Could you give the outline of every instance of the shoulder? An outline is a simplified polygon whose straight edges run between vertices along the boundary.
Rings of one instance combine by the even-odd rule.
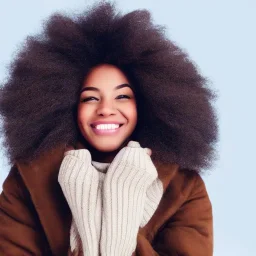
[[[165,177],[163,180],[166,184],[165,192],[164,193],[164,197],[172,202],[178,200],[180,204],[184,203],[188,201],[198,200],[206,203],[211,208],[211,203],[209,198],[205,184],[201,176],[197,171],[187,169],[183,169],[178,167],[176,169],[169,167],[169,173],[170,171],[169,177],[167,182]]]
[[[3,193],[7,193],[20,198],[20,199],[23,198],[27,197],[27,190],[22,178],[19,172],[19,170],[16,164],[14,164],[9,172],[8,176],[7,177],[3,183]]]

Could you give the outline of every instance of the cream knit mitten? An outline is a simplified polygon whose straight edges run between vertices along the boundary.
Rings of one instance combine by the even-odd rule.
[[[100,233],[101,227],[102,200],[101,195],[101,189],[99,183],[99,172],[91,165],[91,156],[89,151],[85,149],[81,149],[79,150],[71,150],[66,152],[59,171],[58,180],[72,213],[73,221],[71,228],[71,248],[72,250],[79,245],[79,237],[80,235],[83,249],[83,254],[87,256],[98,256],[99,254]],[[77,229],[79,236],[75,230]]]
[[[143,217],[141,222],[140,227],[144,227],[149,221],[155,212],[162,198],[163,194],[163,185],[160,179],[158,178],[153,181],[153,182],[148,188],[146,192],[145,204],[143,213]]]
[[[75,253],[79,255],[83,255],[83,248],[81,239],[76,225],[74,219],[72,219],[71,227],[70,232],[70,248],[72,253]]]
[[[120,150],[111,164],[105,177],[102,190],[103,200],[102,231],[102,235],[100,243],[101,256],[131,256],[136,247],[137,236],[140,225],[145,225],[152,215],[157,207],[162,195],[162,185],[157,178],[158,174],[156,169],[145,149],[140,147],[138,142],[131,141],[127,146]],[[155,191],[159,192],[156,197],[151,193]]]

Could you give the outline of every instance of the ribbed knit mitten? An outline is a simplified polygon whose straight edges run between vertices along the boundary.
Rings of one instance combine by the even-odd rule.
[[[76,238],[77,240],[76,227],[82,242],[83,254],[87,256],[99,256],[99,248],[101,224],[102,205],[101,190],[99,183],[99,173],[92,165],[90,152],[86,149],[82,149],[78,150],[71,150],[66,152],[59,171],[58,180],[67,201],[71,210],[74,222],[71,228],[71,250],[78,244]]]
[[[148,188],[146,192],[145,204],[143,213],[143,217],[141,223],[140,222],[140,227],[144,227],[149,221],[155,212],[162,198],[163,194],[163,185],[160,179],[158,178],[153,181],[153,182]]]
[[[140,147],[138,142],[131,141],[127,146],[120,150],[111,164],[105,177],[102,190],[103,202],[102,229],[102,234],[100,244],[101,256],[131,256],[135,250],[137,241],[137,236],[140,225],[145,225],[153,211],[150,206],[155,205],[155,210],[157,206],[156,198],[161,198],[161,184],[157,179],[158,174],[156,169],[145,149]],[[156,189],[159,195],[156,197],[152,196],[152,192]],[[146,199],[148,187],[150,188],[149,195],[151,196]],[[146,201],[149,205],[145,205]]]
[[[75,222],[73,217],[70,231],[70,249],[72,253],[71,255],[79,255],[79,256],[83,255],[83,248],[81,239]]]

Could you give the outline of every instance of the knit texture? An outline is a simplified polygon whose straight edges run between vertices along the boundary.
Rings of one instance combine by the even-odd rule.
[[[153,212],[147,206],[147,213],[144,214],[145,203],[147,194],[147,190],[157,178],[158,174],[156,169],[149,156],[146,149],[140,147],[138,142],[131,141],[127,146],[120,150],[109,167],[103,183],[102,193],[103,197],[102,235],[100,243],[101,256],[127,256],[131,256],[134,251],[135,251],[138,231],[141,224],[145,225],[146,221],[142,221],[144,216],[148,219],[148,215]],[[151,201],[151,196],[148,201]]]
[[[100,173],[91,165],[91,156],[89,151],[85,149],[79,150],[71,150],[66,152],[59,171],[58,180],[71,210],[73,218],[73,223],[71,227],[71,239],[70,237],[71,252],[75,249],[81,251],[80,245],[82,245],[84,255],[99,255],[99,247],[101,222],[102,203],[100,181]],[[79,241],[79,235],[81,239],[81,244]]]
[[[163,194],[163,188],[162,183],[157,177],[157,172],[148,154],[146,149],[141,148],[138,142],[129,142],[128,146],[122,149],[117,155],[112,163],[101,163],[93,161],[89,166],[90,156],[88,156],[89,151],[83,150],[73,150],[66,153],[62,163],[59,175],[59,182],[64,186],[63,191],[65,196],[73,195],[73,199],[76,203],[69,203],[73,217],[70,233],[70,246],[72,252],[79,252],[79,255],[93,255],[98,256],[100,251],[101,255],[131,255],[136,248],[136,244],[138,229],[146,225],[154,213],[158,206]],[[91,178],[91,186],[97,187],[97,194],[93,193],[93,190],[84,190],[89,194],[82,196],[86,199],[78,198],[82,195],[75,192],[83,191],[83,184],[89,183],[76,180],[82,177],[84,179]],[[100,247],[97,251],[95,243],[91,248],[87,247],[90,239],[94,237],[91,232],[94,227],[98,243]],[[71,176],[72,172],[88,172],[88,168],[99,174],[97,179],[92,179],[93,175],[85,175],[79,174]],[[83,217],[83,212],[82,207],[88,211],[94,212],[96,217],[94,226],[91,223],[93,219],[88,219],[88,214]],[[63,174],[67,175],[67,181],[63,183]],[[75,215],[80,216],[80,221],[76,221]],[[100,200],[102,208],[96,206]],[[81,231],[80,225],[86,229]],[[83,238],[86,233],[89,238]],[[95,200],[97,204],[90,204]],[[65,193],[65,191],[70,191],[74,192]],[[75,183],[75,190],[72,189]]]

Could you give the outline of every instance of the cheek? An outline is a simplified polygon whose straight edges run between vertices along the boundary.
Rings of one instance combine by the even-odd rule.
[[[126,111],[127,117],[129,118],[130,122],[134,123],[135,125],[137,122],[137,109],[135,104],[132,104],[134,105],[127,106]]]
[[[77,120],[79,125],[82,125],[88,122],[90,115],[90,109],[87,107],[83,105],[78,107]]]

